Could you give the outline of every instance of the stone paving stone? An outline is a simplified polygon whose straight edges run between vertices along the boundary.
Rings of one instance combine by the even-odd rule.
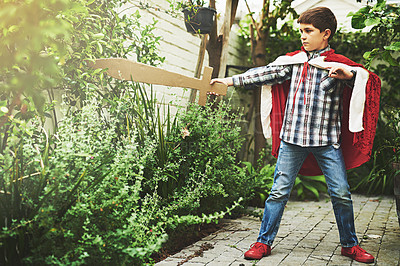
[[[251,266],[255,265],[255,263],[247,260],[242,260],[244,261],[236,261],[229,265],[232,266]]]
[[[286,248],[291,250],[295,248],[297,245],[298,243],[299,242],[291,239],[285,239],[283,240],[274,246],[277,248],[280,248],[282,246]]]
[[[288,256],[280,263],[283,265],[293,265],[293,261],[297,263],[297,265],[302,265],[307,260],[309,256],[312,251],[312,249],[308,249],[297,247],[296,248],[292,250]]]
[[[257,266],[259,265],[263,266],[263,265],[267,266],[271,266],[278,265],[287,257],[290,252],[290,250],[280,249],[282,250],[272,250],[272,251],[271,255],[262,259],[256,263]]]
[[[319,245],[320,241],[318,240],[312,240],[304,239],[299,242],[298,246],[304,248],[310,248],[314,249]]]
[[[308,258],[306,262],[303,264],[301,265],[308,266],[320,266],[327,265],[328,263],[328,261],[323,259],[316,258],[310,257],[312,258]]]
[[[249,238],[243,239],[244,240],[237,242],[235,245],[237,249],[238,247],[238,249],[243,251],[243,252],[247,251],[254,242],[255,242],[254,237]]]
[[[352,260],[350,258],[339,255],[333,255],[330,259],[330,260],[327,265],[331,266],[336,265],[352,265]]]
[[[232,234],[231,238],[232,240],[236,240],[237,243],[238,241],[251,235],[253,235],[248,231],[239,231]]]
[[[216,236],[215,234],[211,234],[207,236],[202,239],[204,241],[209,241],[213,240]]]
[[[327,264],[331,258],[332,255],[326,255],[330,253],[329,252],[323,255],[319,256],[315,255],[312,253],[307,261],[308,262],[309,260],[314,261],[312,260],[324,261],[326,265]]]
[[[330,257],[332,256],[337,247],[337,245],[332,245],[334,246],[329,245],[325,245],[321,244],[319,246],[312,251],[311,256],[319,258],[326,258],[327,256]]]
[[[215,258],[214,254],[206,252],[201,256],[195,257],[189,260],[190,262],[195,263],[202,263],[200,264],[205,265],[213,261]]]
[[[249,261],[244,259],[243,255],[256,240],[261,222],[259,218],[247,216],[234,220],[224,220],[223,228],[219,231],[212,234],[163,261],[156,264],[158,266],[176,265],[188,258],[200,249],[201,244],[210,243],[215,248],[204,251],[202,256],[192,258],[182,265],[187,266],[197,266],[201,265],[218,266],[231,265],[235,266],[266,265],[270,266],[277,265],[310,265],[314,266],[323,265],[349,265],[356,266],[365,264],[356,262],[340,254],[341,249],[339,240],[339,236],[330,200],[328,198],[319,202],[307,202],[289,201],[284,213],[280,229],[274,243],[271,255],[258,261]],[[353,203],[357,235],[361,246],[376,257],[376,265],[400,265],[400,232],[394,200],[390,197],[367,197],[353,194]]]
[[[381,249],[377,258],[377,264],[380,265],[399,265],[400,257],[400,251],[398,250],[387,250]]]
[[[211,266],[217,266],[226,265],[230,265],[235,262],[235,260],[228,257],[227,258],[221,259],[222,260],[216,259],[204,265]]]
[[[168,258],[158,263],[157,264],[157,265],[162,266],[168,266],[177,265],[180,261],[181,263],[182,259],[172,258]]]
[[[183,264],[186,266],[203,266],[206,264],[202,263],[191,262],[187,262]]]

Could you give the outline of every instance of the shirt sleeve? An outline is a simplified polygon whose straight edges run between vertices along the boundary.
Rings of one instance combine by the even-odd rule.
[[[253,88],[255,84],[256,86],[267,85],[280,84],[287,80],[291,78],[292,69],[292,65],[281,66],[279,65],[272,66],[266,65],[268,66],[264,66],[251,69],[242,74],[232,76],[234,87],[238,87]]]
[[[351,70],[352,74],[353,72],[353,77],[349,80],[344,80],[344,84],[352,88],[354,87],[356,75],[357,74],[356,70]]]

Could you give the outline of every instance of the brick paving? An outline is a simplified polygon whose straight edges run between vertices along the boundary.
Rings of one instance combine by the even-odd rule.
[[[256,239],[258,235],[259,227],[261,223],[260,219],[252,216],[245,216],[234,220],[227,219],[223,221],[224,227],[218,231],[185,248],[180,252],[156,264],[158,266],[176,265],[193,266],[200,266],[204,265],[211,266],[230,265],[237,266],[260,265],[310,265],[314,266],[325,265],[365,265],[340,255],[340,246],[338,232],[332,208],[329,199],[325,199],[318,202],[303,202],[290,200],[285,210],[279,231],[274,243],[271,255],[258,261],[251,261],[243,259],[243,254]],[[369,197],[358,195],[352,195],[354,208],[356,231],[360,242],[360,246],[376,257],[375,265],[400,265],[400,232],[394,199],[390,197]]]

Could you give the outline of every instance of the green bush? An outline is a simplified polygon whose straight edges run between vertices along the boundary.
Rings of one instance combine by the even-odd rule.
[[[248,187],[252,185],[250,177],[245,175],[240,171],[233,167],[236,163],[236,155],[240,148],[243,142],[243,138],[240,134],[238,115],[233,113],[231,108],[225,103],[221,103],[214,109],[210,103],[204,107],[196,105],[191,105],[187,112],[180,114],[178,120],[179,126],[182,130],[182,134],[174,138],[173,142],[177,144],[173,156],[181,161],[177,180],[182,180],[196,173],[205,173],[204,177],[193,176],[197,182],[204,178],[204,187],[208,189],[203,193],[203,197],[199,198],[199,202],[200,208],[197,212],[208,213],[212,212],[212,208],[223,209],[226,204],[234,199],[242,197],[247,200],[250,195]]]
[[[149,134],[141,136],[138,128],[133,126],[122,133],[115,129],[122,123],[118,119],[127,106],[132,109],[130,97],[125,97],[116,102],[112,114],[99,106],[100,97],[87,94],[85,104],[82,108],[66,114],[54,136],[50,136],[42,129],[33,131],[32,137],[21,140],[21,153],[15,158],[12,153],[6,153],[6,167],[11,170],[16,164],[15,159],[28,162],[25,171],[27,176],[22,180],[15,180],[20,198],[13,204],[20,209],[19,216],[11,216],[13,220],[4,225],[1,238],[8,262],[17,263],[22,260],[27,264],[102,264],[117,263],[122,265],[149,262],[152,254],[160,248],[174,230],[193,224],[216,222],[235,207],[242,196],[248,197],[250,180],[236,169],[235,154],[242,142],[235,120],[228,107],[223,105],[218,108],[192,106],[186,111],[179,113],[170,135],[164,135],[169,151],[162,167],[157,162],[159,137]],[[7,173],[3,179],[3,187],[9,192],[12,175]],[[181,135],[183,128],[189,130],[189,135]],[[38,128],[39,122],[28,127]],[[19,252],[11,251],[17,245]],[[156,117],[151,117],[155,121],[161,121]],[[148,103],[138,102],[149,107]],[[168,190],[160,189],[165,186]]]
[[[374,143],[371,160],[357,169],[351,171],[349,175],[349,181],[357,192],[372,194],[393,194],[393,178],[396,171],[392,166],[392,162],[396,161],[398,156],[395,147],[398,147],[399,125],[398,111],[396,110],[400,103],[399,90],[400,80],[398,74],[400,70],[400,59],[399,55],[400,45],[400,7],[395,4],[388,4],[383,0],[379,0],[372,6],[367,6],[363,7],[355,13],[351,13],[353,28],[359,29],[363,29],[370,25],[371,28],[368,33],[362,34],[360,39],[357,40],[359,50],[353,51],[356,54],[363,54],[363,58],[368,68],[379,76],[382,81],[382,85],[380,99],[380,111]]]
[[[152,95],[140,86],[112,79],[99,70],[90,69],[86,63],[94,58],[135,56],[139,62],[156,65],[164,60],[156,53],[160,38],[152,34],[156,24],[142,25],[138,11],[131,16],[119,15],[115,10],[127,1],[91,1],[85,2],[70,0],[48,1],[35,0],[31,1],[10,1],[0,4],[1,30],[0,46],[2,51],[13,47],[13,61],[2,61],[0,77],[0,160],[0,211],[2,215],[0,237],[1,264],[17,265],[21,263],[39,265],[87,264],[91,265],[115,263],[133,265],[151,262],[150,256],[162,246],[173,231],[194,224],[216,222],[237,207],[242,198],[249,198],[251,181],[234,167],[236,163],[235,157],[242,141],[234,114],[228,106],[222,104],[217,108],[192,106],[187,110],[181,109],[175,119],[171,115],[168,107],[161,108]],[[65,92],[62,122],[55,116],[53,95],[59,89]],[[44,117],[51,114],[55,127],[54,134],[44,129]],[[35,42],[32,48],[17,45],[18,40]],[[35,23],[31,23],[27,14],[33,9],[37,10]],[[31,35],[26,35],[25,26],[30,23]],[[50,99],[47,103],[42,92],[47,92]]]
[[[242,162],[243,166],[237,166],[238,170],[243,171],[246,176],[250,177],[253,182],[253,186],[248,187],[252,189],[252,197],[249,204],[253,206],[260,207],[264,207],[265,201],[268,197],[272,187],[274,179],[275,165],[268,164],[262,167],[258,170],[252,166],[251,162]]]
[[[398,107],[389,109],[387,107],[381,111],[381,120],[378,121],[378,128],[376,137],[374,143],[374,150],[371,161],[367,163],[367,171],[364,169],[352,172],[354,185],[354,189],[358,191],[363,191],[369,194],[393,194],[393,184],[397,171],[393,164],[400,162],[400,110]]]
[[[237,166],[238,170],[243,172],[252,180],[252,184],[248,187],[252,189],[251,198],[249,205],[263,208],[272,188],[274,180],[274,174],[276,165],[272,165],[268,164],[263,166],[261,163],[259,169],[254,168],[250,162],[241,162],[244,166],[241,167]],[[293,188],[294,191],[296,191],[296,198],[300,200],[313,199],[320,200],[320,192],[326,193],[327,191],[326,182],[324,176],[307,176],[297,175]],[[262,159],[258,162],[262,163]]]
[[[327,191],[327,185],[324,176],[304,176],[300,175],[296,177],[296,178],[293,189],[296,190],[297,198],[301,199],[302,200],[310,198],[315,198],[313,199],[319,200],[320,198],[320,194],[321,192],[326,193]]]

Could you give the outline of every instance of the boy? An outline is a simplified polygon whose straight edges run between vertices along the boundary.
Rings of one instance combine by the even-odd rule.
[[[369,160],[374,136],[379,109],[380,80],[376,75],[366,70],[361,65],[333,52],[328,43],[335,33],[337,24],[335,16],[329,8],[317,7],[304,12],[299,18],[302,45],[302,50],[279,57],[272,63],[266,66],[252,69],[242,74],[227,78],[213,79],[210,84],[217,82],[237,86],[263,85],[261,113],[264,134],[268,137],[272,136],[272,154],[278,157],[274,177],[274,183],[266,203],[258,239],[244,255],[246,259],[260,259],[271,254],[271,247],[278,230],[282,215],[298,172],[308,175],[318,175],[322,172],[325,176],[335,215],[342,247],[341,254],[360,262],[369,263],[374,262],[374,257],[359,247],[355,231],[353,208],[345,169],[354,168]]]

